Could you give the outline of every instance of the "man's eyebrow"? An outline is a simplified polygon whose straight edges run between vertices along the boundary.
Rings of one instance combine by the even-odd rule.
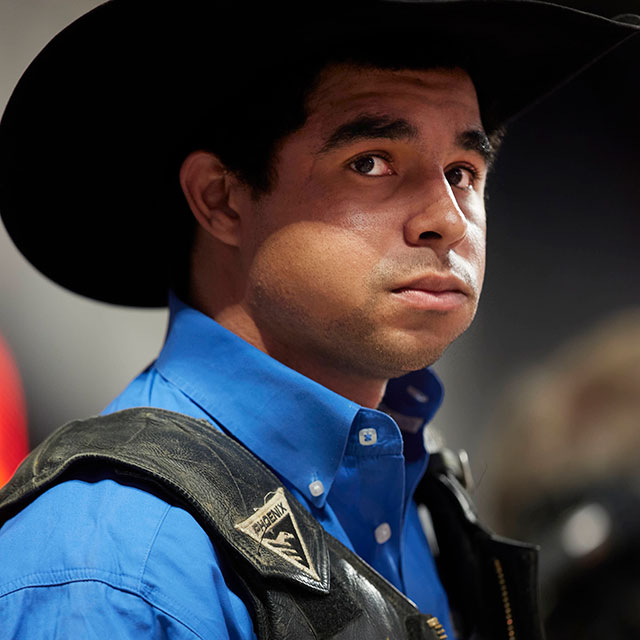
[[[419,130],[405,119],[393,119],[387,116],[378,116],[366,114],[362,114],[341,125],[330,135],[320,150],[320,154],[328,152],[339,147],[359,140],[381,138],[393,140],[402,139],[417,139]]]
[[[487,167],[491,166],[495,158],[497,151],[493,146],[490,139],[483,129],[470,129],[459,133],[456,137],[456,145],[467,151],[473,151],[479,154],[485,160]]]
[[[396,119],[383,115],[361,114],[341,125],[333,131],[321,148],[318,153],[323,154],[347,144],[360,140],[373,139],[386,139],[395,140],[399,139],[414,140],[418,138],[418,128],[406,120],[401,118]],[[485,161],[489,168],[495,159],[497,152],[485,131],[481,128],[464,130],[456,136],[456,145],[465,150],[477,152]]]

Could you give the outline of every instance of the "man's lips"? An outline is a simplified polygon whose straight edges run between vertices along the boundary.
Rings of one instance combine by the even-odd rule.
[[[454,276],[426,275],[410,281],[392,290],[392,293],[404,302],[418,308],[437,311],[450,311],[464,304],[473,293],[471,287],[462,280]]]

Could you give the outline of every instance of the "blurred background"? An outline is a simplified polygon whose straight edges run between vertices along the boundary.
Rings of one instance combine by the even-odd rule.
[[[489,185],[488,269],[483,297],[475,323],[435,367],[446,386],[445,403],[434,424],[452,449],[467,449],[476,483],[476,499],[487,520],[501,532],[545,543],[543,567],[546,609],[552,612],[570,581],[559,587],[556,578],[570,561],[587,558],[589,567],[606,557],[604,542],[612,540],[611,494],[615,497],[619,514],[638,512],[640,357],[640,260],[640,38],[635,38],[525,114],[511,126]],[[36,446],[53,428],[71,419],[98,413],[156,354],[162,343],[167,319],[165,311],[127,309],[90,301],[64,290],[44,278],[20,256],[0,224],[0,331],[5,375],[0,394],[16,396],[9,410],[18,435],[27,423],[30,446]],[[24,69],[49,39],[74,19],[99,4],[98,0],[0,0],[0,112]],[[640,0],[577,1],[560,3],[612,17],[624,13],[640,13]],[[640,611],[639,579],[634,575],[625,593],[635,595],[624,605],[633,613]],[[27,447],[19,435],[13,440],[13,458],[19,458]],[[591,637],[583,628],[550,637]],[[619,637],[636,637],[636,617]],[[628,531],[640,533],[640,524],[624,520]],[[626,566],[639,567],[637,554]],[[504,78],[515,85],[522,78]]]

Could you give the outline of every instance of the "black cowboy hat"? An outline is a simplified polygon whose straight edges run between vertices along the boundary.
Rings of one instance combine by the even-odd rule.
[[[183,259],[191,225],[180,197],[177,173],[182,159],[198,145],[194,122],[224,129],[236,106],[246,118],[260,118],[261,100],[269,100],[269,82],[304,56],[324,56],[341,47],[388,48],[409,46],[430,65],[443,50],[457,57],[474,79],[486,128],[491,130],[507,122],[626,39],[640,32],[639,27],[542,2],[526,0],[425,0],[421,1],[361,0],[292,5],[257,3],[249,8],[236,0],[111,0],[72,23],[49,43],[24,73],[9,102],[0,125],[0,214],[13,241],[35,267],[63,287],[98,300],[133,306],[164,306],[173,264]]]

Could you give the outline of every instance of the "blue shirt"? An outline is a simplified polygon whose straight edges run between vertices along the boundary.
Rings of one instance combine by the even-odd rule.
[[[362,407],[279,363],[204,315],[172,297],[168,335],[157,361],[139,376],[106,408],[105,413],[137,406],[158,407],[205,419],[238,439],[264,461],[331,535],[339,539],[413,600],[422,611],[437,616],[452,639],[448,604],[411,496],[428,463],[421,429],[441,404],[442,388],[428,368],[390,382],[384,400],[385,412]],[[246,639],[255,637],[248,611],[236,594],[226,585],[213,544],[189,513],[133,486],[120,485],[106,474],[91,480],[71,480],[51,488],[0,529],[0,637],[35,640],[47,638],[161,638]],[[404,414],[408,429],[401,431],[389,414]]]

